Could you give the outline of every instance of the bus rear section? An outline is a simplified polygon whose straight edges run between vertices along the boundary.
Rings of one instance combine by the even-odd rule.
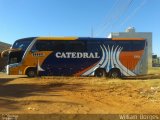
[[[37,75],[44,76],[95,76],[102,77],[107,75],[111,77],[134,76],[148,73],[145,67],[147,63],[145,49],[146,45],[146,41],[143,39],[120,39],[115,40],[104,38],[57,38],[39,37],[34,39],[30,44],[23,55],[23,59],[17,64],[19,65],[13,64],[7,66],[12,66],[8,68],[9,74],[17,74],[28,75],[29,77],[33,77]]]
[[[104,48],[106,52],[105,53],[106,59],[104,63],[101,67],[106,69],[107,72],[110,77],[129,76],[135,76],[140,75],[147,74],[148,71],[147,64],[148,63],[146,50],[147,46],[145,39],[141,38],[117,38],[113,39],[112,40],[110,44],[107,40],[107,42],[105,42]]]

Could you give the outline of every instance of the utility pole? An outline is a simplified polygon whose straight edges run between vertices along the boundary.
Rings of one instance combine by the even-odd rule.
[[[93,39],[94,35],[94,31],[92,26],[91,31],[91,36]]]

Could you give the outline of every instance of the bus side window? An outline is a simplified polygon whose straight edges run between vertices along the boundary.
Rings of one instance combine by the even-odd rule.
[[[139,50],[144,50],[146,43],[145,41],[134,41],[133,45],[134,45],[135,48],[133,49],[138,51]]]
[[[68,45],[67,46],[67,51],[74,52],[82,52],[86,51],[86,43],[82,41],[70,41]]]
[[[52,41],[52,46],[53,44],[52,49],[54,51],[65,51],[66,49],[66,42],[64,41]]]
[[[101,46],[100,48],[101,41],[100,43],[96,41],[88,41],[87,44],[87,50],[89,51],[93,51],[97,52],[101,51]]]
[[[130,41],[119,41],[119,46],[123,48],[121,49],[124,51],[132,51],[132,42]]]
[[[42,41],[37,41],[33,47],[32,47],[31,51],[64,51],[66,47],[65,48],[66,44],[64,41],[56,41],[42,40],[44,41],[40,40]]]
[[[50,51],[50,44],[51,46],[50,41],[37,41],[32,48],[31,52],[32,51]]]
[[[42,41],[37,41],[32,48],[31,51],[52,51],[53,48],[52,41],[49,41],[46,40]]]

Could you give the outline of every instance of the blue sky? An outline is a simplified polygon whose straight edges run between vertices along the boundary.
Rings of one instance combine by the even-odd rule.
[[[94,37],[105,37],[111,32],[120,32],[124,31],[127,27],[131,26],[135,27],[137,32],[153,32],[153,53],[160,55],[160,23],[159,24],[160,18],[160,0],[0,0],[0,41],[6,42],[11,44],[17,39],[26,37],[41,36],[70,36],[91,37],[91,30],[93,30]]]

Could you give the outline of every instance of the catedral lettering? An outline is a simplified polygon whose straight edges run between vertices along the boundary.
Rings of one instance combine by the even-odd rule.
[[[100,57],[97,52],[93,53],[89,53],[85,52],[84,53],[78,52],[64,52],[60,53],[62,52],[57,52],[56,54],[56,58],[100,58]]]

